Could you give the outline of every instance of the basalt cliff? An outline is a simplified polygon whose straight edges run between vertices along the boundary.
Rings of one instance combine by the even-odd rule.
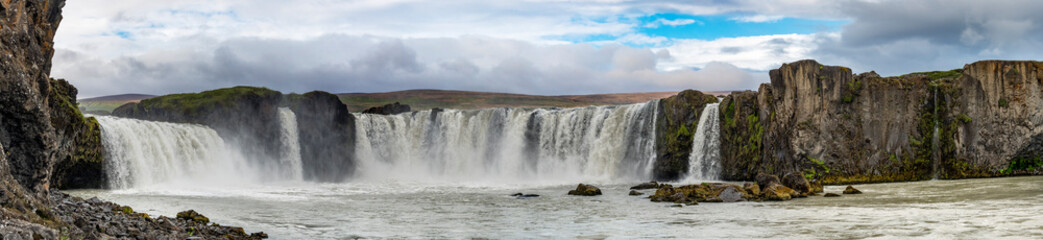
[[[760,172],[782,176],[787,173],[798,172],[819,183],[830,184],[948,179],[1038,174],[1043,170],[1043,124],[1043,63],[1027,61],[979,61],[955,70],[907,74],[902,76],[882,77],[873,72],[853,74],[849,68],[823,65],[811,59],[784,65],[770,72],[771,82],[763,85],[756,91],[734,92],[720,102],[721,158],[723,180],[751,180]],[[667,146],[691,141],[683,133],[692,126],[674,124],[657,130],[661,156],[682,155],[688,149]],[[706,101],[695,99],[675,107],[664,105],[663,113],[685,111]],[[658,122],[679,122],[693,124],[692,115],[667,115]],[[667,175],[656,174],[656,178],[664,180],[677,179]],[[671,169],[682,173],[685,168]]]

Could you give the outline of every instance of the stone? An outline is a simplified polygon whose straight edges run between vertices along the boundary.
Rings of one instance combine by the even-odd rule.
[[[813,193],[812,187],[805,177],[801,174],[796,172],[789,172],[782,178],[782,182],[784,186],[788,187],[801,194]]]
[[[845,194],[861,194],[862,192],[854,187],[849,185],[849,186],[845,187],[847,188],[842,192]]]
[[[773,183],[767,187],[762,190],[762,196],[765,200],[776,201],[784,201],[792,199],[797,193],[793,190],[789,188],[777,183]]]
[[[197,211],[191,210],[181,212],[177,213],[177,219],[180,219],[192,221],[203,224],[209,223],[209,219],[203,215],[196,212]]]
[[[756,179],[756,184],[761,187],[761,191],[763,192],[768,187],[775,184],[781,184],[781,182],[777,176],[765,173],[758,173],[756,176],[755,181]]]
[[[760,188],[758,184],[756,183],[744,183],[743,188],[747,193],[751,195],[756,196],[760,195]]]
[[[582,184],[583,183],[579,184],[575,190],[568,191],[568,195],[591,196],[603,195],[600,189],[594,186],[590,185]]]
[[[838,197],[842,196],[840,194],[832,193],[826,193],[825,192],[824,197]]]
[[[639,196],[644,194],[635,190],[631,190],[629,193],[630,196]]]
[[[652,182],[642,183],[640,184],[632,187],[629,189],[636,190],[656,189],[660,187],[659,183],[655,181],[650,181]]]

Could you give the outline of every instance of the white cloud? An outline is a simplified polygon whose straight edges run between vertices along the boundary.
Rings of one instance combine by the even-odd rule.
[[[659,64],[661,70],[672,70],[693,67],[701,67],[713,62],[726,62],[742,68],[761,71],[773,69],[784,63],[814,57],[810,53],[818,47],[817,39],[825,37],[836,37],[830,35],[808,34],[788,34],[784,35],[772,35],[716,39],[711,41],[691,39],[683,40],[675,40],[673,45],[663,48],[670,51],[673,60]]]
[[[775,16],[763,15],[748,15],[746,16],[734,17],[730,19],[732,20],[742,22],[755,22],[759,23],[766,22],[774,22],[780,20],[784,18],[784,16],[780,16],[776,15]]]
[[[661,26],[671,26],[673,27],[687,25],[695,23],[702,25],[705,23],[691,19],[679,19],[669,20],[660,18],[648,23],[643,26],[649,28],[657,28]]]

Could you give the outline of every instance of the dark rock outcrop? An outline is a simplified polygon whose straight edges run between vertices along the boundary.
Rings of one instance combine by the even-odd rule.
[[[850,186],[847,186],[843,192],[845,194],[861,194],[862,192],[854,187],[849,185]]]
[[[838,197],[842,196],[840,194],[832,193],[826,193],[825,192],[824,197]]]
[[[285,103],[296,114],[304,175],[307,180],[327,182],[340,182],[353,175],[355,167],[354,152],[356,132],[355,127],[355,118],[337,96],[326,92],[315,91],[300,95],[294,94],[287,95]]]
[[[583,183],[579,184],[575,190],[569,190],[568,195],[591,196],[603,195],[600,189],[594,186],[590,185],[582,184]]]
[[[761,172],[763,173],[758,173],[755,180],[757,185],[761,187],[763,189],[762,190],[767,187],[774,184],[781,184],[781,182],[777,176],[765,173]]]
[[[635,190],[631,190],[628,194],[628,195],[633,196],[639,196],[644,194]]]
[[[798,173],[794,172],[790,172],[785,175],[782,179],[782,185],[792,189],[799,194],[805,195],[813,193],[811,185],[804,176]]]
[[[370,114],[391,115],[410,112],[411,110],[410,105],[401,104],[398,102],[393,103],[380,106],[372,107],[365,110],[361,113]]]
[[[692,90],[685,90],[674,96],[659,100],[659,110],[656,118],[655,147],[657,156],[653,168],[653,179],[660,181],[669,181],[676,180],[687,174],[689,167],[689,158],[692,148],[693,136],[698,126],[698,120],[706,104],[718,102],[716,97]]]

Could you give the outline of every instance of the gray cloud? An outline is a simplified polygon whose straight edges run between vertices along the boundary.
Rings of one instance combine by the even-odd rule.
[[[891,1],[869,2],[852,1],[841,6],[840,10],[854,21],[844,27],[839,38],[820,37],[819,47],[811,54],[825,63],[846,64],[858,70],[876,70],[886,75],[896,75],[915,71],[942,70],[962,67],[963,64],[983,59],[1037,59],[1043,55],[1043,13],[1043,2],[1024,0],[1000,1],[959,0],[953,1],[930,0],[926,1]]]
[[[403,39],[367,36],[328,35],[306,40],[291,40],[248,38],[231,39],[217,43],[211,50],[199,49],[164,50],[107,60],[67,49],[58,49],[53,76],[67,78],[80,89],[84,97],[132,92],[155,94],[190,92],[239,85],[263,86],[286,92],[302,92],[316,90],[335,92],[370,92],[425,88],[512,92],[534,94],[574,94],[651,91],[673,91],[689,88],[708,90],[726,90],[752,88],[758,83],[748,71],[725,63],[713,63],[700,70],[661,71],[656,69],[657,62],[670,57],[668,52],[617,45],[594,46],[587,44],[541,45],[519,41],[481,37]]]

